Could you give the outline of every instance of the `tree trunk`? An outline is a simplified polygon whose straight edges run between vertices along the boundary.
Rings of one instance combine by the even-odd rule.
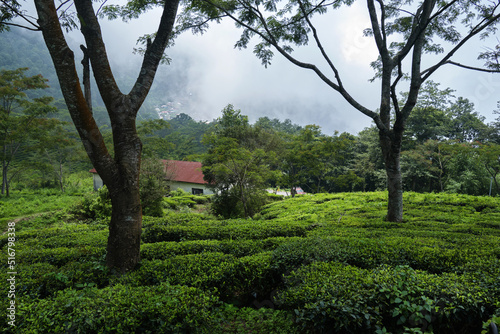
[[[116,268],[123,273],[134,269],[140,259],[140,246],[142,223],[142,212],[140,202],[138,188],[133,191],[126,191],[110,192],[112,204],[112,215],[109,228],[109,234],[107,248],[106,263],[107,267]]]
[[[119,126],[121,131],[113,131],[113,138],[115,153],[114,163],[118,170],[118,175],[106,176],[103,180],[109,189],[112,205],[112,215],[110,223],[106,260],[107,266],[118,269],[121,273],[133,270],[139,261],[140,257],[140,244],[142,224],[142,211],[140,199],[140,189],[139,180],[141,160],[142,144],[136,132],[135,119],[125,116],[131,112],[124,105],[121,113],[116,113],[118,116],[112,121]]]
[[[3,162],[2,171],[2,185],[1,194],[4,195],[6,190],[7,177],[5,167]]]
[[[63,175],[63,164],[60,160],[59,165],[59,176],[58,174],[59,184],[61,192],[64,192],[64,188]]]
[[[400,161],[401,143],[400,136],[393,136],[385,135],[380,131],[380,142],[384,158],[385,166],[387,177],[388,201],[388,205],[387,220],[393,222],[402,222],[403,218],[403,200],[402,177],[400,165]]]
[[[53,0],[35,0],[39,23],[47,46],[52,58],[66,104],[89,158],[109,190],[112,203],[112,213],[106,259],[107,265],[123,273],[134,269],[139,260],[142,213],[139,194],[139,179],[142,145],[137,135],[135,123],[137,113],[148,93],[174,25],[179,0],[169,0],[164,2],[164,7],[158,30],[154,41],[148,44],[138,78],[129,94],[123,94],[117,85],[110,67],[100,27],[91,0],[75,0],[74,4],[81,23],[81,31],[86,40],[85,57],[89,58],[98,88],[111,120],[114,149],[114,157],[109,152],[92,113],[89,92],[85,95],[82,90],[76,70],[74,54],[67,44],[59,22],[57,10]]]

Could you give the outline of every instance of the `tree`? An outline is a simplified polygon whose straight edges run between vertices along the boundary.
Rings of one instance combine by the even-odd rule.
[[[477,143],[458,143],[449,147],[451,153],[451,157],[447,163],[446,168],[447,172],[445,184],[445,190],[450,192],[474,195],[487,195],[489,190],[490,180],[490,174],[485,165],[485,161],[480,156]],[[486,154],[482,157],[486,160]]]
[[[479,159],[483,164],[491,178],[495,186],[496,192],[498,194],[500,194],[500,188],[498,180],[498,176],[500,173],[500,144],[492,143],[486,143],[488,144],[478,145],[477,144],[476,149]]]
[[[46,123],[40,118],[55,110],[49,105],[54,98],[48,96],[37,98],[30,100],[26,93],[28,91],[47,88],[48,86],[45,79],[40,75],[31,76],[29,77],[25,75],[27,68],[20,68],[15,70],[0,70],[0,143],[2,150],[1,154],[2,160],[2,188],[1,193],[9,197],[9,181],[15,175],[8,176],[9,169],[16,158],[26,149],[30,139],[38,132],[46,133],[47,130]]]
[[[142,205],[144,214],[151,216],[155,216],[159,217],[163,215],[163,197],[168,193],[168,183],[165,164],[159,159],[153,158],[143,159],[141,167],[140,188],[141,203]]]
[[[439,69],[446,65],[473,68],[455,62],[452,57],[474,37],[484,37],[493,32],[500,17],[500,4],[496,1],[489,2],[456,0],[445,1],[425,0],[418,2],[389,0],[367,0],[367,9],[371,27],[364,32],[373,37],[379,53],[378,59],[372,64],[376,71],[376,78],[380,83],[380,99],[377,110],[369,109],[352,96],[343,83],[343,75],[330,56],[313,21],[315,14],[326,14],[329,10],[352,4],[352,0],[325,1],[291,0],[283,4],[273,0],[245,0],[231,1],[196,0],[187,2],[181,18],[181,29],[191,29],[195,32],[204,32],[210,21],[228,17],[236,22],[236,26],[242,29],[241,37],[236,43],[237,48],[246,48],[253,37],[258,37],[259,41],[252,50],[265,66],[270,65],[275,50],[296,66],[312,71],[327,85],[342,96],[353,107],[373,120],[377,127],[387,176],[388,200],[387,220],[392,221],[403,221],[402,177],[400,163],[401,146],[406,123],[417,102],[421,86]],[[301,60],[292,54],[292,45],[302,46],[307,44],[311,37],[327,65],[328,72],[321,66]],[[406,98],[402,101],[398,100],[397,92],[404,79],[410,80]],[[426,54],[438,54],[427,59],[433,64],[424,70],[422,63]]]
[[[457,140],[462,143],[480,140],[482,141],[487,138],[488,128],[484,122],[485,118],[474,111],[474,105],[467,99],[460,97],[450,106],[448,110],[451,120],[449,127],[449,132],[448,139]]]
[[[45,168],[50,176],[55,176],[60,189],[63,193],[65,190],[65,184],[64,177],[67,172],[65,167],[73,160],[81,158],[80,150],[78,148],[79,142],[76,138],[77,134],[68,130],[67,124],[56,119],[50,119],[45,121],[50,130],[35,134],[34,139],[37,141],[34,147],[38,152],[35,158],[40,166]]]
[[[140,258],[139,252],[142,223],[142,214],[139,191],[139,180],[142,145],[136,130],[136,116],[150,89],[157,69],[162,59],[173,28],[179,2],[175,0],[167,0],[158,2],[138,1],[130,1],[123,7],[114,6],[108,7],[105,13],[115,17],[120,16],[130,19],[136,17],[152,7],[158,6],[163,8],[162,14],[156,34],[144,39],[145,46],[142,65],[135,83],[128,94],[121,93],[111,70],[98,19],[91,0],[74,0],[76,16],[69,15],[73,2],[64,2],[57,7],[53,0],[35,0],[37,17],[35,22],[23,13],[18,2],[2,0],[2,4],[7,4],[9,11],[25,19],[32,29],[41,31],[46,45],[50,53],[67,107],[87,153],[92,163],[108,188],[112,204],[112,215],[110,223],[106,259],[107,266],[116,268],[120,272],[133,270]],[[110,154],[84,94],[77,72],[74,53],[67,44],[63,29],[77,26],[72,18],[78,18],[81,32],[85,40],[85,45],[95,81],[110,118],[113,135],[114,156]],[[14,25],[18,23],[2,21],[2,27],[6,24]],[[6,11],[2,5],[2,13]]]
[[[248,122],[248,118],[230,105],[223,110],[223,116],[219,119],[213,133],[206,135],[205,142],[210,146],[203,160],[203,171],[205,179],[214,189],[216,193],[213,206],[215,213],[226,218],[242,216],[247,217],[252,217],[264,203],[265,189],[269,180],[272,176],[270,165],[275,155],[273,147],[276,139],[272,134],[262,132],[260,128],[251,126]]]

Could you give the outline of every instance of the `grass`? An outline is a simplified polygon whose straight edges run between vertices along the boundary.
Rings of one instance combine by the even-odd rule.
[[[135,272],[119,277],[112,274],[103,266],[108,226],[101,221],[96,223],[70,220],[67,214],[47,214],[16,224],[16,249],[18,278],[17,293],[19,333],[44,332],[119,333],[154,332],[161,328],[171,333],[485,333],[489,321],[500,318],[500,198],[465,196],[461,195],[405,193],[405,221],[401,223],[386,222],[386,192],[304,195],[275,202],[267,206],[253,219],[219,220],[198,209],[169,210],[165,218],[144,217],[140,267]],[[76,198],[45,195],[37,207],[43,212],[67,207]],[[25,195],[22,200],[13,198],[24,215],[29,214],[28,203],[37,203],[36,198]],[[7,235],[0,238],[2,248],[2,263],[7,264]],[[151,301],[135,299],[142,294],[151,295]],[[7,295],[5,283],[0,289],[2,294]],[[172,198],[168,206],[177,206]],[[4,264],[2,280],[6,281]],[[3,332],[11,330],[6,324]]]

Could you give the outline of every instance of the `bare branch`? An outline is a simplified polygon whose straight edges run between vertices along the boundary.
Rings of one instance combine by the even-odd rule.
[[[147,47],[141,67],[140,73],[132,89],[128,95],[131,99],[131,102],[134,106],[135,111],[137,112],[144,101],[151,87],[158,67],[163,56],[164,52],[172,33],[178,6],[180,0],[172,0],[170,1],[165,1],[162,15],[156,36],[151,44]]]
[[[63,2],[56,8],[56,11],[58,11],[66,4],[73,1],[74,0],[67,0]],[[71,4],[70,8],[72,6]]]
[[[338,83],[339,89],[344,90],[340,75],[337,69],[334,65],[330,58],[325,51],[323,46],[318,36],[317,31],[315,27],[312,23],[308,15],[308,13],[306,13],[305,9],[301,0],[298,0],[299,5],[304,16],[307,22],[313,33],[314,38],[321,53],[326,61],[329,65],[332,70],[333,71]]]
[[[33,21],[34,19],[36,22],[35,18],[30,18],[30,16],[24,14],[16,8],[12,6],[7,2],[4,0],[0,0],[1,3],[12,11],[17,16],[21,18],[27,22],[32,26],[36,28],[30,28],[26,26],[18,24],[7,22],[3,22],[3,24],[19,27],[30,30],[34,31],[38,31],[40,30],[40,26]]]
[[[484,72],[491,73],[500,73],[500,70],[489,69],[477,67],[470,66],[462,64],[449,60],[444,64],[442,65],[449,64],[450,64],[467,69]]]
[[[454,0],[448,3],[444,6],[439,9],[435,14],[431,16],[429,20],[431,21],[440,15],[454,4],[458,2],[458,0]]]
[[[386,16],[385,7],[383,0],[377,0],[378,4],[379,3],[381,10],[381,27],[383,40],[385,45],[387,44],[387,39],[385,23]]]
[[[107,0],[104,0],[102,4],[100,6],[96,12],[96,15],[99,16],[99,12],[100,12],[107,2]],[[70,1],[72,0],[68,0]]]
[[[403,76],[402,67],[401,61],[399,61],[397,67],[398,65],[398,75],[391,86],[391,96],[396,115],[400,115],[400,110],[399,103],[397,99],[397,95],[396,88],[398,83]]]
[[[453,55],[467,42],[489,26],[492,23],[499,19],[500,19],[500,14],[484,19],[473,28],[470,33],[466,36],[451,50],[436,64],[421,72],[421,75],[423,75],[422,82],[426,80],[439,68],[444,65],[448,63]]]
[[[386,43],[386,41],[383,36],[378,20],[376,9],[373,0],[367,0],[367,3],[371,22],[373,34],[378,49],[383,61],[384,61],[385,56],[389,54]]]
[[[39,26],[38,28],[33,28],[26,26],[22,25],[9,22],[4,22],[2,23],[9,26],[13,26],[18,27],[32,31],[40,31],[40,30]]]

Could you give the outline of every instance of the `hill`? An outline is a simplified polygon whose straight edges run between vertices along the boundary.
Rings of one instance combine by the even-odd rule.
[[[5,234],[0,238],[3,260],[2,280],[7,283],[9,249],[15,249],[16,271],[15,299],[17,332],[122,333],[374,333],[486,333],[487,321],[500,315],[500,198],[461,195],[405,193],[406,222],[399,224],[384,221],[386,194],[375,192],[306,195],[277,201],[267,206],[254,219],[218,220],[199,209],[205,200],[183,197],[177,211],[168,209],[162,218],[145,217],[141,247],[142,263],[136,271],[120,277],[108,272],[103,265],[107,234],[107,219],[86,222],[73,219],[65,210],[30,221],[9,224],[16,238],[15,244],[9,245],[9,236]],[[2,284],[2,294],[8,295],[9,285]],[[4,298],[1,303],[4,309],[8,307],[9,300]],[[9,324],[3,324],[2,331],[10,331]],[[173,205],[171,197],[166,204]]]

